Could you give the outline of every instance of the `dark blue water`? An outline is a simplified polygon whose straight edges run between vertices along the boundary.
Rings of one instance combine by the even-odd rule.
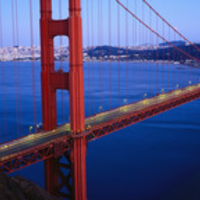
[[[179,107],[152,118],[92,142],[88,144],[87,165],[87,177],[88,199],[97,200],[108,200],[112,199],[119,200],[137,200],[194,199],[200,199],[199,189],[200,185],[200,125],[199,121],[200,117],[200,99]],[[120,70],[120,79],[118,74],[118,63],[84,63],[85,80],[86,116],[100,111],[100,107],[104,110],[144,98],[144,93],[149,97],[154,95],[163,89],[167,91],[187,85],[189,82],[196,83],[199,81],[199,71],[185,66],[169,65],[141,64],[121,63]],[[14,69],[14,62],[4,63],[4,76],[0,73],[0,115],[1,119],[0,128],[0,140],[10,139],[28,134],[29,126],[34,125],[34,120],[32,76],[32,63],[24,62],[20,63],[20,71]],[[44,186],[43,175],[43,162],[39,163],[14,173],[22,175],[32,180],[43,187]],[[57,95],[58,99],[58,124],[68,120],[69,113],[68,92],[58,91]],[[40,66],[40,65],[40,62],[34,64],[35,74],[35,101],[37,118],[36,119],[37,123],[41,122]],[[4,121],[5,111],[6,107],[6,121]],[[120,90],[117,84],[120,80]],[[5,78],[5,84],[3,84],[3,77]],[[56,67],[61,66],[57,62]],[[15,83],[20,86],[16,88]],[[67,67],[67,62],[63,64]],[[65,111],[63,116],[63,107]],[[20,74],[20,82],[18,74]]]

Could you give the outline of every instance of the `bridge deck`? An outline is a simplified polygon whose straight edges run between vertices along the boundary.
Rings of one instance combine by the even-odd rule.
[[[150,98],[142,100],[138,102],[130,104],[111,110],[103,112],[87,118],[86,121],[85,132],[77,137],[86,136],[90,140],[100,137],[117,129],[124,128],[124,127],[138,122],[147,118],[165,111],[182,104],[198,98],[200,97],[200,84],[190,86],[176,90]],[[14,169],[10,170],[8,164],[8,163],[15,162],[15,168],[17,168],[21,165],[19,161],[24,156],[26,156],[26,161],[28,158],[28,162],[36,162],[40,160],[44,159],[48,157],[54,156],[55,152],[53,149],[55,147],[55,143],[59,143],[61,142],[65,143],[69,146],[71,136],[69,122],[67,124],[60,126],[56,129],[51,131],[32,134],[30,134],[22,138],[0,145],[0,170],[10,172],[16,170]],[[51,149],[46,152],[45,157],[40,151],[49,148]],[[158,106],[163,105],[169,105],[167,107],[162,109]],[[32,158],[31,157],[32,154],[38,154],[36,157]],[[128,117],[132,119],[132,121],[125,121]],[[160,110],[155,110],[155,108],[161,109]],[[122,121],[124,124],[119,125]],[[183,102],[182,99],[186,99]],[[144,116],[144,110],[146,114]],[[14,160],[18,158],[18,161]]]

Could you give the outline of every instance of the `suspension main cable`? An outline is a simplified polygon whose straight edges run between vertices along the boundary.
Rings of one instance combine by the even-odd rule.
[[[125,6],[118,0],[115,1],[130,14],[135,18],[144,26],[160,38],[171,46],[173,47],[180,52],[194,60],[196,60],[199,64],[200,62],[200,60],[190,55],[173,44],[166,39],[158,33],[153,29],[150,27],[145,23],[138,17]]]
[[[200,48],[198,47],[184,36],[175,28],[165,19],[149,4],[146,0],[143,0],[143,1],[156,15],[160,18],[171,28],[181,37],[195,48],[199,51],[200,51]]]

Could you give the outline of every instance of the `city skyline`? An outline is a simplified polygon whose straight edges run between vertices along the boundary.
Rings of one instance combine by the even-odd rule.
[[[0,76],[0,117],[0,165],[1,173],[12,174],[13,179],[25,176],[56,197],[71,200],[85,200],[89,199],[102,200],[113,199],[117,200],[134,199],[138,200],[161,199],[193,199],[199,191],[199,178],[200,128],[199,124],[200,86],[200,52],[199,29],[197,25],[199,2],[193,4],[185,0],[171,0],[165,1],[153,0],[0,0],[0,61],[1,65]],[[8,185],[9,191],[1,187],[0,199],[10,199],[12,194],[21,200],[24,189],[16,190],[16,184],[6,183],[3,179],[2,186]],[[39,197],[38,192],[32,187],[35,196]],[[80,6],[82,1],[83,27]],[[31,198],[27,193],[24,199]],[[51,15],[53,3],[53,19]],[[70,15],[66,21],[69,9]],[[70,37],[55,37],[63,35]],[[41,22],[39,26],[40,16],[41,10]]]

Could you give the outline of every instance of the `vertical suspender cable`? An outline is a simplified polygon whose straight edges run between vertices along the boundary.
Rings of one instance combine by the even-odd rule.
[[[196,78],[195,82],[197,85],[198,81],[198,75],[199,71],[198,66],[199,66],[197,62],[196,65],[197,63],[196,68],[196,73],[195,71],[196,76],[195,74]],[[200,52],[195,49],[194,51],[195,51],[196,58],[198,58],[198,52]]]
[[[21,132],[22,135],[23,133],[23,122],[22,111],[22,107],[21,92],[21,85],[20,70],[20,61],[18,60],[18,85],[19,89],[18,87],[19,93],[19,102],[20,116]],[[19,53],[19,34],[18,19],[18,0],[16,0],[16,31],[17,47],[17,58],[19,58],[20,54]]]
[[[149,50],[153,51],[150,46],[154,43],[153,42],[151,37],[151,33],[148,29],[149,33],[149,37],[148,41],[149,39],[148,45],[149,43]],[[151,85],[151,81],[150,78],[151,80],[150,76],[151,72],[151,68],[150,64],[149,65],[149,69],[148,70],[150,74],[149,75],[149,79],[148,83],[149,87],[149,92],[151,92],[150,89],[151,91],[150,83]],[[149,8],[149,24],[151,28],[152,26],[152,14]],[[147,58],[149,63],[150,63],[149,57],[148,59],[148,55],[147,53]]]
[[[194,65],[193,67],[194,64],[191,63],[190,68],[190,77],[189,84],[193,83],[192,82],[192,73],[193,69]],[[190,44],[189,49],[189,54],[192,55],[192,46]]]
[[[103,92],[104,88],[103,75],[103,70],[104,72],[103,67],[103,63],[101,62],[100,72],[101,88],[101,102],[100,109],[102,112],[101,108],[102,110],[104,105],[102,104],[104,103],[103,100]],[[104,19],[100,20],[100,28],[101,26],[100,31],[101,29],[100,35],[101,45],[103,48],[103,37],[104,33],[103,24],[103,20]],[[100,13],[102,17],[103,15],[103,9],[102,0],[100,0]],[[102,59],[104,55],[103,49],[102,47],[101,55]]]
[[[196,58],[195,57],[190,55],[186,52],[173,44],[169,41],[163,36],[161,35],[153,29],[150,27],[143,21],[132,12],[118,0],[116,0],[119,5],[132,15],[132,17],[136,18],[139,22],[153,33],[156,35],[169,45],[176,49],[180,54],[180,52],[186,56],[193,59],[199,63],[200,61]]]
[[[16,113],[17,129],[17,137],[19,137],[19,115],[18,100],[18,86],[17,71],[16,60],[16,56],[15,47],[16,49],[15,42],[15,28],[14,13],[14,0],[12,0],[12,4],[11,7],[12,5],[11,11],[12,9],[12,26],[13,32],[12,30],[13,34],[13,49],[14,53],[13,51],[14,66],[15,86],[15,90],[16,106]]]
[[[18,84],[18,102],[19,106],[18,104],[19,112],[19,128],[21,128],[21,130],[19,132],[19,136],[21,131],[21,134],[23,134],[23,130],[22,117],[22,112],[21,95],[21,87],[20,70],[20,64],[19,60],[17,61],[18,67],[17,65],[17,70],[16,74],[17,72],[18,81],[17,86]],[[15,3],[15,8],[16,20],[15,24],[16,22],[16,52],[17,50],[16,54],[16,58],[18,59],[19,53],[19,37],[18,20],[18,11],[17,7],[18,5],[18,1],[16,0]],[[13,9],[14,11],[14,8]],[[20,150],[20,147],[19,148]]]
[[[4,72],[3,71],[3,54],[2,39],[2,22],[1,7],[1,0],[0,1],[0,49],[1,47],[0,52],[1,58],[0,56],[2,71],[2,81],[3,79],[2,84],[4,88],[4,83],[3,76]],[[1,138],[3,138],[3,131],[1,129],[1,123],[0,125],[0,145],[2,143],[2,139]],[[1,153],[0,155],[1,157]],[[5,130],[5,127],[4,128]]]
[[[88,52],[90,52],[90,55],[88,55],[88,64],[87,62],[88,70],[87,68],[88,72],[88,81],[87,79],[88,85],[88,106],[89,104],[88,108],[88,112],[90,116],[92,112],[91,111],[91,89],[90,85],[91,87],[90,80],[91,82],[90,69],[90,61],[89,56],[91,55],[90,48],[91,48],[90,45],[90,28],[89,24],[90,26],[89,22],[90,24],[89,15],[90,12],[89,7],[90,9],[89,4],[89,0],[87,0],[87,10],[88,8],[87,13],[87,36],[88,46],[87,44],[88,48]]]
[[[137,95],[137,88],[139,75],[138,77],[139,74],[138,71],[139,70],[138,65],[138,57],[134,58],[137,59],[135,63],[135,70],[133,70],[135,82],[134,88],[135,92],[134,90],[135,94],[136,98],[137,98],[136,93]],[[135,37],[135,42],[134,47],[136,47],[136,46],[138,47],[138,42],[139,42],[138,39],[138,30],[139,32],[138,25],[138,21],[133,18],[135,22],[135,34],[136,32]],[[137,9],[138,7],[137,0],[135,0],[135,12],[137,16]],[[138,52],[138,48],[136,48],[134,48],[136,52],[137,52]],[[135,54],[137,55],[139,53]],[[137,99],[135,100],[137,101]]]
[[[175,75],[176,72],[174,64],[175,58],[175,50],[173,47],[172,51],[173,53],[171,54],[173,54],[172,58],[173,66],[173,75],[172,73],[174,86],[175,88],[179,83],[176,79],[176,73]],[[173,35],[174,37],[174,42],[176,38],[176,36],[175,31]]]
[[[167,75],[168,73],[167,77],[168,85],[168,89],[170,89],[170,70],[171,72],[170,67],[171,69],[170,60],[170,47],[168,47],[168,66]],[[168,26],[168,35],[169,39],[167,40],[171,41],[170,33],[170,29]]]
[[[36,98],[35,83],[35,71],[34,56],[34,45],[33,30],[33,22],[32,7],[32,0],[30,0],[30,24],[31,40],[31,48],[32,64],[32,81],[33,87],[32,85],[33,96],[33,100],[34,116],[34,125],[35,133],[37,128],[36,125],[37,121],[36,108]]]
[[[101,67],[102,67],[100,63],[100,59],[102,55],[101,54],[103,53],[99,54],[98,55],[98,66],[99,70],[98,68],[99,75],[98,73],[99,79],[99,103],[98,107],[99,105],[99,109],[101,105],[102,107],[101,103],[102,105],[101,98],[102,89],[101,86],[102,86],[101,83],[102,80],[100,79],[102,78],[101,75]],[[100,22],[101,24],[101,20],[100,18],[101,14],[100,10],[101,6],[100,4],[100,0],[98,0],[98,18],[97,16],[98,20],[98,45],[100,49],[101,47],[101,27],[102,29]],[[100,109],[98,110],[100,113]]]
[[[94,55],[94,18],[93,20],[94,14],[93,10],[94,8],[94,4],[92,0],[91,2],[91,38],[92,42],[91,40],[92,46],[92,95],[91,94],[92,101],[92,114],[96,113],[95,112],[95,102],[93,97],[92,96],[93,94],[94,96],[94,57],[93,59]]]
[[[142,60],[142,48],[141,50],[142,42],[142,26],[139,22],[138,31],[139,29],[139,34],[138,38],[139,42],[139,58],[140,56],[139,66],[138,70],[139,70],[138,79],[138,83],[140,86],[141,82],[142,73],[141,70],[141,66],[143,61]]]
[[[63,62],[63,39],[61,35],[60,37],[60,68],[62,71],[62,72],[64,71]],[[64,90],[62,90],[61,94],[62,98],[61,96],[62,100],[62,107],[61,105],[62,113],[62,122],[64,125],[65,121],[65,113],[64,98]],[[61,20],[62,16],[62,0],[59,0],[59,17]]]
[[[166,20],[149,4],[146,0],[143,0],[143,1],[156,15],[164,22],[174,31],[174,35],[175,33],[177,34],[188,43],[191,45],[187,47],[189,48],[188,49],[192,48],[193,50],[196,49],[198,51],[200,51],[200,48],[189,40],[184,36],[175,28]],[[191,72],[188,74],[190,79],[191,79],[190,76],[191,78],[191,73],[192,69],[188,70]],[[177,50],[176,52],[176,61],[177,59]],[[189,65],[191,68],[191,63]],[[191,52],[190,53],[191,55]]]
[[[140,80],[142,85],[142,81],[146,74],[145,73],[146,70],[143,70],[143,66],[147,67],[145,65],[145,49],[141,49],[142,53],[142,64],[140,68],[141,68],[141,75]],[[144,33],[144,28],[141,24],[141,48],[144,44],[144,38],[145,40]],[[144,15],[145,17],[144,10],[144,5],[141,1],[142,7],[142,21],[144,21]],[[148,88],[147,89],[148,91]]]
[[[126,11],[126,101],[128,101],[129,93],[129,83],[128,68],[128,55],[129,57],[128,48],[128,41],[129,43],[128,36],[129,38],[128,29],[129,31],[128,26],[128,14]],[[126,2],[128,8],[129,5],[128,4],[128,0]]]
[[[134,66],[135,61],[134,59],[134,55],[135,47],[134,49],[135,44],[135,40],[136,30],[135,25],[134,21],[135,22],[133,18],[132,17],[131,24],[131,33],[130,31],[131,35],[132,42],[131,45],[131,54],[132,64],[130,65],[132,70],[130,74],[131,74],[131,92],[133,97],[132,101],[134,101],[134,92],[135,94],[134,89],[134,81],[135,77],[133,72],[135,71]]]
[[[109,109],[112,109],[112,70],[111,66],[112,68],[111,63],[111,16],[112,18],[111,11],[111,0],[109,0]]]
[[[3,33],[2,16],[2,1],[0,0],[0,41],[1,51],[2,49],[1,54],[1,58],[2,76],[3,92],[3,99],[4,115],[4,130],[5,140],[6,142],[8,138],[7,133],[7,117],[6,100],[6,96],[5,79],[5,73],[4,64],[3,59],[4,61],[3,50]],[[4,138],[2,138],[3,141]],[[3,135],[1,136],[3,137]]]
[[[193,65],[195,64],[190,63],[190,71],[189,84],[193,83],[192,82],[192,77]],[[192,46],[190,44],[189,49],[189,53],[191,56],[192,52]]]
[[[162,64],[163,62],[162,69],[162,89],[165,90],[165,63],[166,65],[165,60],[165,52],[166,50],[164,45],[163,48],[163,60]],[[163,31],[163,37],[165,37],[165,29],[164,22],[162,23]],[[165,42],[163,41],[162,41],[163,43]]]
[[[176,33],[183,39],[195,48],[200,51],[200,48],[193,43],[184,36],[175,28],[165,19],[149,4],[146,0],[143,0],[143,1],[156,15],[166,24]]]
[[[158,62],[159,58],[159,47],[158,49],[159,42],[159,38],[156,36],[155,35],[156,39],[156,87],[157,85],[156,93],[159,93],[159,81],[160,83],[159,78],[159,66]],[[158,18],[156,15],[156,30],[158,33],[159,23]]]
[[[117,29],[118,37],[118,103],[119,105],[117,106],[120,106],[120,101],[121,103],[120,98],[120,7],[118,4],[118,15],[117,13],[118,17],[118,31]]]

